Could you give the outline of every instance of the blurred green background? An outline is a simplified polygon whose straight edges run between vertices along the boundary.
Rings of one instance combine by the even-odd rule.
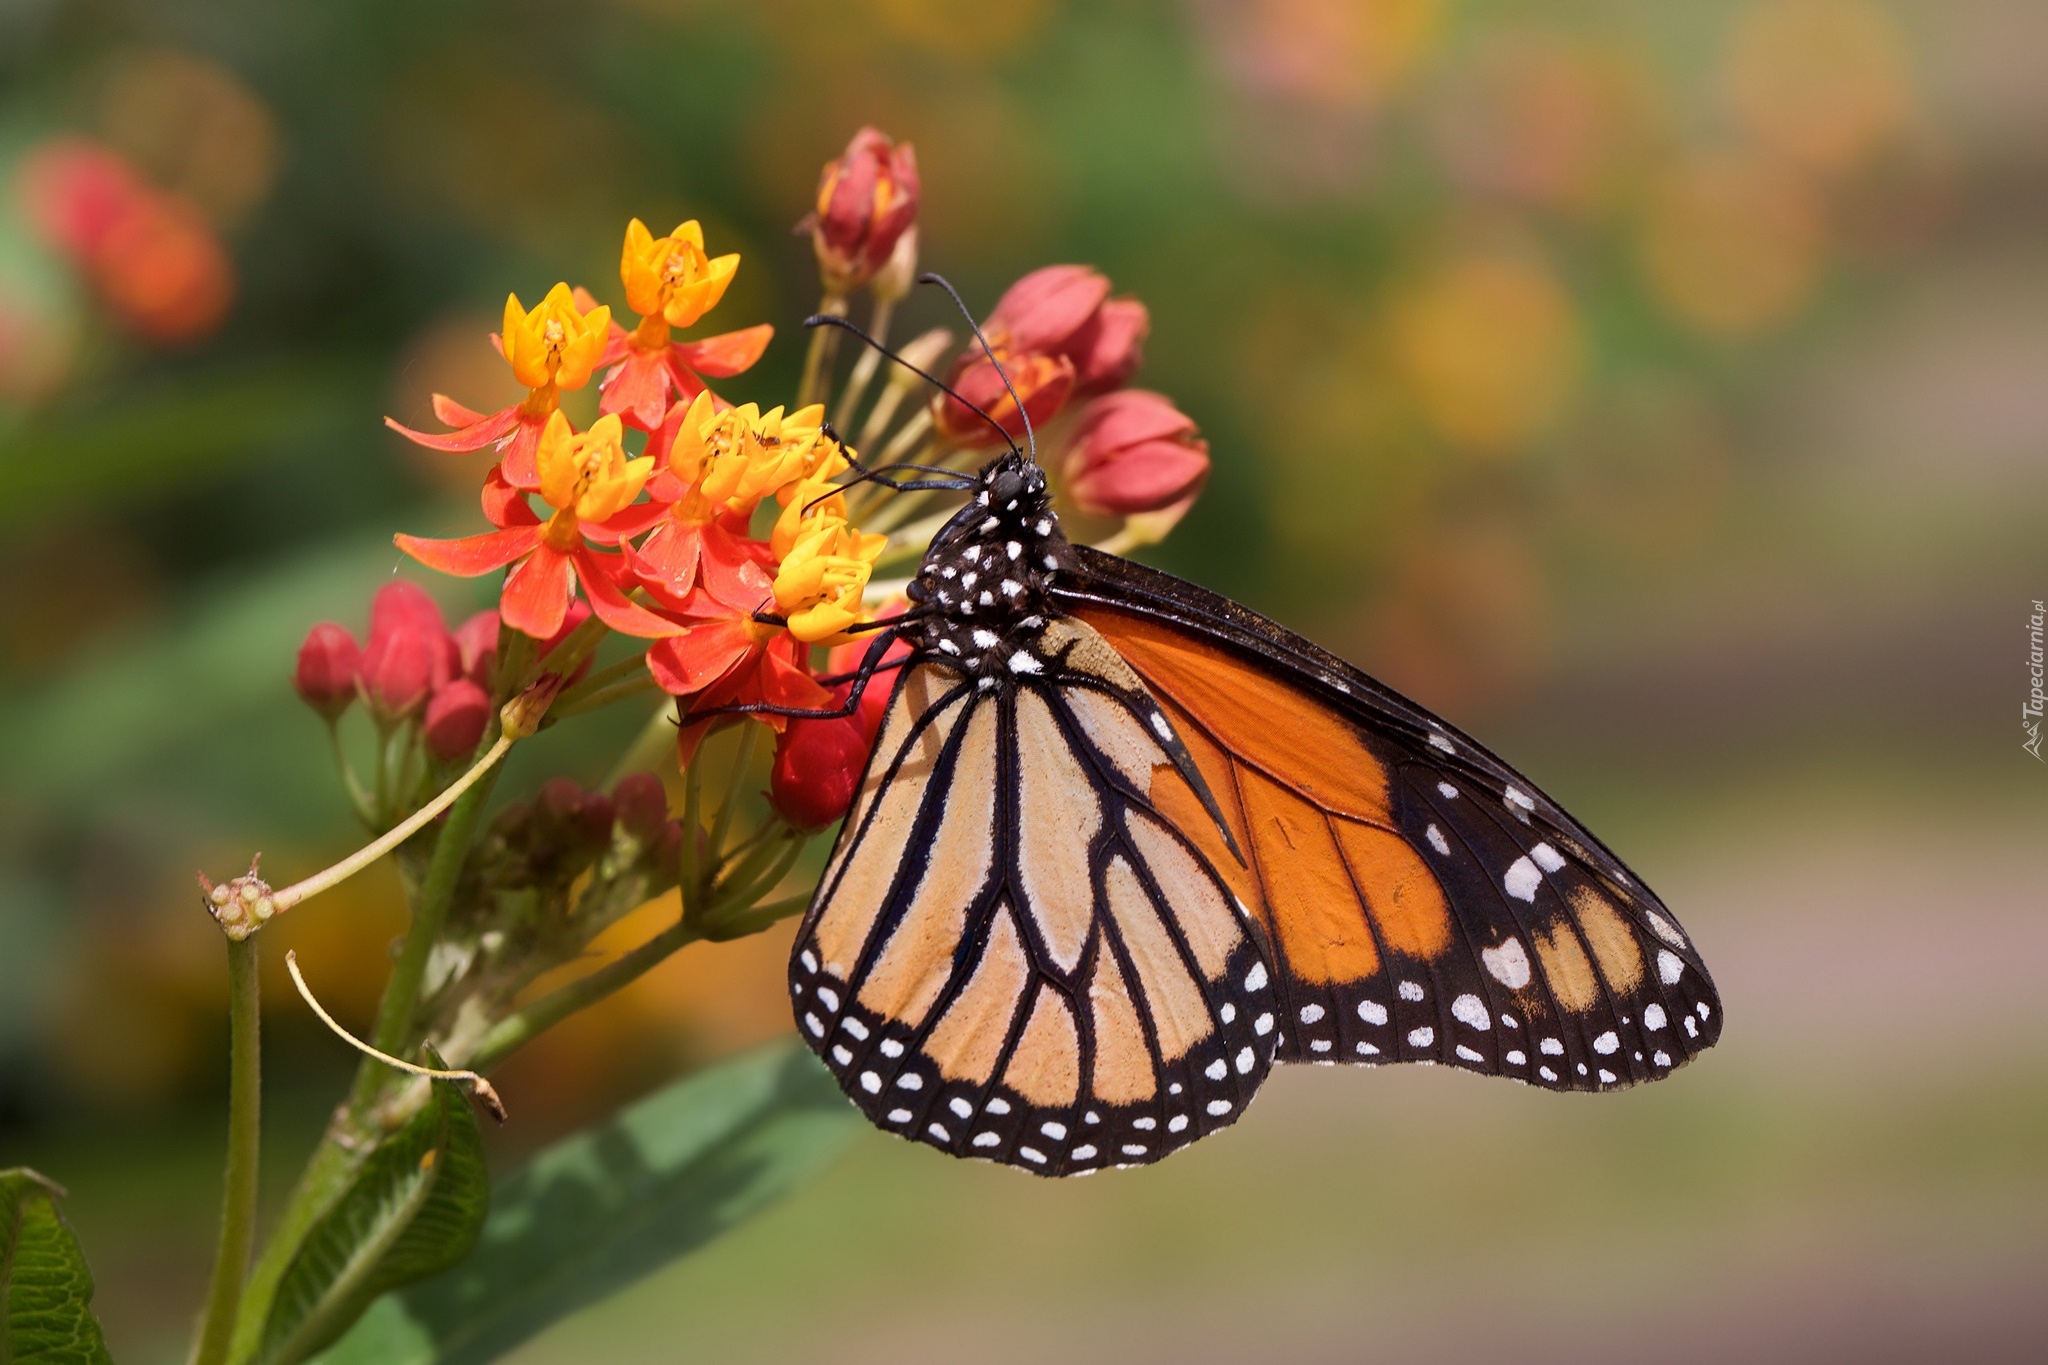
[[[815,276],[796,222],[823,163],[863,121],[915,142],[924,174],[923,256],[983,308],[1018,273],[1053,260],[1095,263],[1154,311],[1145,385],[1173,394],[1213,442],[1210,491],[1155,560],[1306,631],[1488,740],[1603,834],[1681,914],[1716,971],[1729,1014],[1723,1045],[1671,1083],[1608,1098],[1558,1097],[1444,1072],[1299,1071],[1277,1076],[1248,1122],[1159,1168],[1056,1187],[867,1136],[829,1177],[705,1253],[552,1330],[519,1359],[945,1361],[2040,1360],[2048,1349],[2048,771],[2021,750],[2027,619],[2048,577],[2048,10],[2031,0],[1774,0],[1686,5],[1389,0],[854,0],[276,4],[245,0],[0,0],[0,1166],[31,1162],[67,1185],[119,1359],[175,1360],[208,1263],[221,1137],[224,973],[190,870],[317,867],[353,836],[319,726],[285,684],[300,633],[317,618],[363,627],[369,593],[402,565],[389,534],[470,528],[477,466],[406,447],[378,419],[424,422],[433,389],[491,408],[510,384],[484,340],[508,288],[530,301],[564,276],[615,302],[620,229],[693,217],[746,263],[715,324],[776,323],[768,359],[725,392],[775,403],[792,392]],[[692,951],[518,1061],[500,1164],[691,1065],[786,1029],[779,936]],[[399,919],[389,883],[368,877],[281,927],[346,1020],[367,1017]],[[279,981],[269,991],[270,1174],[286,1178],[348,1070]],[[82,139],[124,158],[155,217],[111,244],[49,213],[47,158]],[[601,773],[611,754],[537,742],[525,772]]]

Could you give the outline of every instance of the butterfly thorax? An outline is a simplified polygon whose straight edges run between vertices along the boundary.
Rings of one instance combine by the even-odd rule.
[[[1060,529],[1043,472],[1025,456],[1009,452],[982,470],[974,498],[934,537],[907,595],[930,613],[904,633],[934,662],[947,664],[977,678],[982,688],[992,690],[1017,676],[1042,672],[1046,662],[1034,646],[1047,621],[1062,614],[1051,602],[1053,576],[1069,563],[1070,548]]]

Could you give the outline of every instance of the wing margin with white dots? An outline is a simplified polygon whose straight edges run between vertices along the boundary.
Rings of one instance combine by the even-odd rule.
[[[1560,1090],[1608,1090],[1662,1077],[1714,1044],[1722,1027],[1720,1000],[1698,951],[1673,914],[1607,849],[1533,785],[1474,740],[1307,640],[1207,590],[1121,559],[1079,548],[1076,571],[1056,583],[1055,596],[1128,656],[1181,731],[1248,855],[1239,886],[1263,918],[1289,1007],[1279,1062],[1441,1063]],[[1205,656],[1227,660],[1227,680],[1275,718],[1265,727],[1215,723],[1219,699],[1178,665]],[[1315,772],[1287,748],[1312,748],[1335,767],[1347,742],[1363,765],[1383,769],[1383,789]],[[1428,914],[1430,895],[1442,895],[1443,916]],[[1319,733],[1325,718],[1345,728]]]
[[[1195,769],[1136,676],[1083,625],[1054,621],[1031,646],[1035,663],[988,691],[943,660],[922,660],[902,670],[868,770],[791,955],[790,982],[799,1034],[825,1061],[849,1097],[877,1127],[963,1157],[992,1160],[1045,1176],[1148,1163],[1237,1120],[1266,1076],[1278,1041],[1279,997],[1255,921],[1156,798],[1169,786],[1182,807],[1214,802],[1181,776]]]

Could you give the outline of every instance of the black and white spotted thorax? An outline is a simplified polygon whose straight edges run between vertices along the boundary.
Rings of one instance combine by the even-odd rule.
[[[1043,471],[1027,457],[1013,452],[1000,456],[981,472],[978,491],[933,539],[906,593],[915,604],[931,612],[903,632],[932,662],[949,665],[977,679],[986,691],[1014,679],[1043,672],[1048,664],[1035,645],[1047,622],[1062,614],[1052,604],[1051,586],[1057,573],[1070,567],[1071,549],[1059,527]]]

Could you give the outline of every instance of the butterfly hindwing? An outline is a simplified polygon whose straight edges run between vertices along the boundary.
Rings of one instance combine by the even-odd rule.
[[[1215,827],[1196,767],[1134,673],[1085,625],[1057,620],[1040,630],[1014,682],[987,689],[945,663],[917,662],[902,671],[863,783],[795,946],[790,979],[800,1031],[877,1126],[945,1149],[1053,1176],[1150,1161],[1236,1119],[1265,1077],[1279,1035],[1278,993],[1253,921],[1199,844],[1184,834],[1183,808]]]
[[[1604,1089],[1659,1077],[1713,1043],[1720,1031],[1719,1000],[1702,963],[1674,916],[1601,845],[1519,775],[1476,743],[1304,639],[1204,590],[1119,559],[1079,550],[1079,569],[1057,594],[1130,661],[1172,718],[1246,857],[1239,868],[1213,847],[1209,858],[1264,921],[1288,1010],[1278,1061],[1440,1062],[1560,1089]],[[1182,829],[1201,842],[1196,811],[1183,811]]]

